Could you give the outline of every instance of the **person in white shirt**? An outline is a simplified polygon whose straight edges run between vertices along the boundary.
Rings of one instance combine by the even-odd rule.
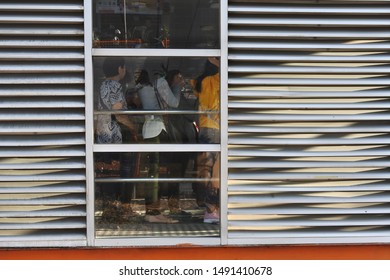
[[[148,177],[153,179],[152,181],[147,183],[145,187],[145,204],[146,208],[145,221],[152,223],[176,223],[179,221],[162,214],[160,210],[160,196],[158,179],[159,175],[159,170],[160,156],[159,152],[152,152],[148,154],[146,163],[149,168],[148,173]],[[145,143],[153,144],[168,143],[168,138],[162,116],[155,114],[145,115],[145,121],[143,125],[142,132],[143,138]],[[149,76],[146,70],[142,70],[136,82],[137,83],[138,93],[144,110],[158,110],[162,109],[153,86],[150,81]],[[173,105],[178,105],[178,101],[172,93],[172,96],[167,96],[166,101]]]

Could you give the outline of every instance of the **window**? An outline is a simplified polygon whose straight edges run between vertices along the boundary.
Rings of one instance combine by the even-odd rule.
[[[141,237],[220,237],[219,213],[220,195],[220,135],[219,8],[217,1],[177,1],[108,1],[98,0],[93,3],[93,50],[94,153],[95,235],[97,243],[117,239]],[[178,137],[172,139],[170,129],[176,129]]]
[[[189,49],[218,49],[220,45],[219,34],[219,1],[199,0],[182,1],[178,0],[98,0],[94,2],[93,44],[97,48],[166,48]]]

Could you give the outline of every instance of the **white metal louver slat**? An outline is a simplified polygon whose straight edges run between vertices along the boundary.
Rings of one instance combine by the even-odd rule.
[[[390,43],[390,1],[287,1],[229,0],[228,5],[228,158],[228,244],[356,243],[361,242],[390,242],[390,191],[389,154]]]
[[[83,0],[70,0],[55,1],[41,0],[28,2],[17,0],[15,1],[1,1],[0,6],[0,144],[0,247],[53,246],[86,246],[85,125],[84,49],[84,17]]]

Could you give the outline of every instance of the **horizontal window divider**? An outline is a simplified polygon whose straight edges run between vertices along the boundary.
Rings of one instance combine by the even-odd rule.
[[[95,111],[94,114],[95,115],[125,114],[130,115],[147,115],[154,114],[159,115],[178,114],[182,115],[183,114],[187,114],[192,115],[197,114],[201,115],[202,114],[218,114],[221,112],[217,111],[207,111],[187,110],[104,110],[100,111]]]
[[[122,48],[110,48],[100,49],[96,48],[92,50],[92,56],[126,56],[149,57],[218,57],[221,55],[221,51],[218,49],[150,49],[144,48],[146,49]]]
[[[162,182],[166,182],[177,183],[175,182],[184,183],[205,182],[213,181],[217,182],[220,180],[216,178],[162,178],[161,177],[155,178],[123,178],[111,177],[109,178],[97,178],[96,177],[95,182],[99,183],[103,183],[124,182],[140,183],[155,182],[155,181]]]
[[[94,152],[219,152],[221,148],[219,144],[179,144],[181,145],[175,144],[146,144],[138,143],[140,144],[134,143],[136,144],[96,144],[92,147]]]

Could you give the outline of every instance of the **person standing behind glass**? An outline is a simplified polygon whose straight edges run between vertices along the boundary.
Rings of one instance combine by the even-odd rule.
[[[115,57],[106,58],[103,64],[103,70],[105,78],[100,87],[98,102],[98,111],[123,110],[127,110],[127,106],[125,97],[122,86],[120,82],[125,76],[126,72],[125,63],[123,58]],[[134,139],[137,137],[137,131],[136,126],[126,114],[101,114],[97,116],[96,133],[96,143],[101,144],[122,144],[122,133],[120,125],[121,124],[128,128]]]
[[[117,57],[105,58],[103,65],[103,71],[105,78],[100,87],[97,106],[99,111],[106,111],[127,110],[127,104],[121,82],[126,74],[125,62],[123,58]],[[100,114],[97,116],[96,129],[96,144],[121,144],[123,140],[121,125],[125,127],[127,132],[131,134],[129,138],[136,142],[137,140],[137,129],[135,124],[127,115],[121,114]],[[133,187],[133,185],[121,184],[117,186],[112,184],[110,189],[103,189],[101,194],[106,194],[120,200],[121,202],[130,203]],[[135,170],[127,170],[134,157],[132,153],[123,153],[119,156],[120,166],[120,172],[121,176],[129,176],[129,174]],[[110,163],[115,159],[113,154],[104,155]]]
[[[160,159],[159,152],[152,152],[147,154],[147,160],[146,164],[149,168],[148,173],[148,177],[151,178],[151,182],[148,182],[145,187],[145,206],[146,208],[145,221],[152,223],[177,223],[178,221],[164,215],[160,212],[160,198],[158,176],[159,178],[159,169]],[[166,143],[168,139],[165,126],[161,115],[146,115],[144,124],[142,129],[142,133],[145,143],[154,144]],[[149,76],[146,70],[142,70],[136,82],[137,83],[138,93],[144,110],[159,110],[161,109],[153,87],[150,81]]]
[[[168,196],[168,206],[170,210],[170,215],[179,219],[184,220],[191,218],[191,213],[182,210],[180,206],[180,185],[179,181],[174,183],[171,183],[166,186],[162,188],[162,193]],[[165,160],[167,161],[166,164],[170,166],[170,175],[176,178],[183,178],[185,175],[186,169],[190,159],[190,154],[181,152],[170,152],[166,154]],[[180,96],[180,102],[185,98],[182,96],[182,91],[185,85],[184,79],[180,71],[176,69],[168,71],[166,76],[166,80],[172,92],[176,96]],[[179,128],[185,126],[184,115],[174,115],[169,117],[169,121],[174,122],[180,133],[184,134],[184,131]]]
[[[199,142],[205,144],[216,143],[220,143],[220,87],[219,58],[208,58],[205,65],[204,71],[194,82],[194,88],[198,95],[200,116],[199,119]],[[198,154],[196,161],[197,173],[198,178],[204,179],[202,183],[196,184],[194,190],[196,194],[199,206],[205,206],[206,210],[204,216],[204,223],[219,223],[219,157],[218,153],[212,152],[203,152]]]

